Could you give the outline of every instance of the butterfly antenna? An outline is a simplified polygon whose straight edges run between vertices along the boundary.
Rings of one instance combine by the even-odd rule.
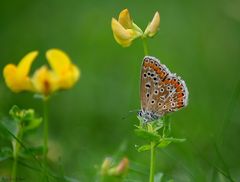
[[[133,109],[135,110],[130,110],[126,115],[121,118],[123,120],[127,119],[128,117],[134,113],[136,113],[140,110],[138,109]]]

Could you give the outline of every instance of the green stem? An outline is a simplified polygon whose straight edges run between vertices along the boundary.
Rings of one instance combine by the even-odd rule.
[[[43,113],[44,111],[43,115],[44,119],[43,120],[44,127],[43,131],[44,136],[43,151],[43,156],[44,170],[43,172],[45,181],[48,181],[47,168],[47,161],[48,145],[48,104],[47,99],[44,99],[43,102]]]
[[[21,145],[20,144],[17,140],[14,140],[13,143],[13,164],[11,177],[13,182],[16,182],[17,181],[16,176],[17,178],[16,174],[17,176],[17,171],[18,157]],[[22,128],[21,123],[20,121],[17,128],[17,132],[16,136],[21,142],[22,138]]]
[[[44,158],[45,163],[47,159],[48,145],[48,113],[47,100],[44,100],[43,106],[44,110],[44,152],[43,150]]]
[[[150,173],[149,182],[154,182],[154,178],[155,168],[155,164],[156,152],[155,148],[156,150],[155,146],[155,142],[151,142],[150,146],[151,144],[151,152],[150,167]]]
[[[147,56],[148,54],[148,50],[147,39],[143,37],[142,38],[143,43],[144,55]]]

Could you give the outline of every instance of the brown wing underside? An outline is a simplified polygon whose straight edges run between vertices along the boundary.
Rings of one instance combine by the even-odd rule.
[[[169,112],[175,111],[186,105],[187,99],[187,89],[183,80],[178,77],[170,72],[165,65],[161,64],[156,58],[147,56],[145,57],[142,65],[141,76],[141,84],[140,89],[141,89],[140,93],[141,97],[141,107],[143,111],[150,111],[155,114],[161,116]]]

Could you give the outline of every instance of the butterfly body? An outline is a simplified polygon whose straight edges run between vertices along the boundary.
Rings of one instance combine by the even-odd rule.
[[[176,111],[186,106],[188,101],[188,91],[185,83],[180,77],[175,74],[170,72],[168,68],[164,65],[160,63],[160,62],[157,58],[149,56],[145,56],[142,64],[140,93],[141,97],[141,111],[139,111],[138,115],[143,118],[145,122],[156,120],[160,118],[164,115],[168,113]]]

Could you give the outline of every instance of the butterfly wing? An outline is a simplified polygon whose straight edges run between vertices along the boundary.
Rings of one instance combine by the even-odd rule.
[[[145,56],[143,61],[141,73],[141,84],[140,88],[141,102],[141,107],[142,111],[149,111],[153,112],[157,110],[158,105],[157,101],[160,95],[159,88],[157,87],[162,84],[164,80],[170,73],[166,66],[161,64],[159,60],[153,57],[147,56]]]
[[[179,110],[181,108],[187,105],[188,97],[188,93],[187,88],[185,82],[181,78],[176,76],[176,75],[171,73],[165,65],[161,64],[159,60],[153,57],[146,56],[143,61],[141,73],[141,84],[140,88],[141,100],[141,108],[143,113],[149,113],[154,116],[151,118],[158,118],[162,116],[167,113]]]
[[[170,74],[172,75],[168,75],[167,77],[161,85],[159,85],[159,87],[164,89],[163,95],[163,99],[159,105],[159,106],[157,109],[156,113],[167,113],[176,111],[184,107],[188,104],[188,90],[185,83],[181,78],[176,76],[175,74]]]

